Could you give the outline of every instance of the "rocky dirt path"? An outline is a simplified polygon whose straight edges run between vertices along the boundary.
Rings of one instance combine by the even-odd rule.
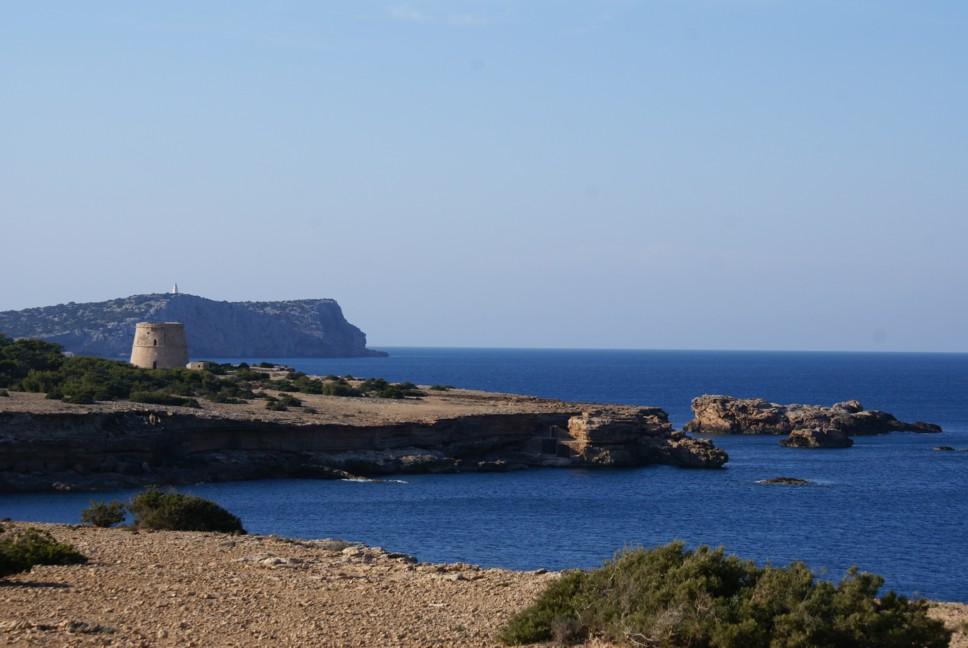
[[[0,580],[0,645],[38,646],[493,646],[496,631],[513,612],[529,604],[555,575],[480,568],[469,565],[418,564],[405,556],[336,541],[294,541],[274,537],[175,532],[134,533],[125,529],[100,529],[54,525],[33,525],[48,528],[58,539],[72,543],[91,559],[88,565],[62,567],[40,566],[27,573]],[[968,607],[945,603],[934,611],[954,627],[968,620]],[[952,646],[968,647],[968,639],[962,634]]]

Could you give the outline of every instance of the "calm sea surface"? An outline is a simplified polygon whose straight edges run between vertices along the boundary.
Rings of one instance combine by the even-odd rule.
[[[606,471],[540,469],[504,474],[402,476],[400,480],[372,483],[288,480],[197,485],[186,490],[215,500],[240,516],[249,531],[310,538],[337,537],[410,553],[425,561],[458,561],[525,569],[595,566],[624,545],[655,545],[679,538],[690,544],[724,545],[728,551],[762,562],[783,563],[799,558],[834,579],[852,565],[881,574],[898,592],[968,602],[968,354],[885,354],[434,349],[392,348],[390,358],[279,360],[311,374],[337,373],[523,393],[573,400],[655,405],[666,408],[677,428],[689,418],[689,399],[706,392],[790,402],[829,403],[856,398],[869,408],[885,409],[903,419],[931,421],[945,427],[941,435],[903,433],[856,439],[852,449],[815,451],[780,448],[775,437],[716,437],[732,458],[723,471],[692,471],[663,467]],[[89,494],[0,495],[0,517],[74,523]],[[781,475],[810,479],[817,484],[802,488],[758,485],[757,480]],[[955,446],[964,452],[934,452],[936,445]],[[127,491],[102,496],[127,497]]]

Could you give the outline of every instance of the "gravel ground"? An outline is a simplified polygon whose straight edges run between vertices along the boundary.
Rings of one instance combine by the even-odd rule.
[[[33,646],[494,646],[493,635],[510,614],[531,602],[554,575],[479,568],[469,565],[417,564],[409,557],[336,541],[293,541],[275,537],[176,532],[148,532],[53,525],[30,525],[48,528],[58,539],[72,543],[91,560],[82,566],[43,566],[0,581],[0,645]]]
[[[91,559],[87,566],[37,566],[30,572],[0,580],[0,645],[23,646],[492,646],[496,631],[513,612],[529,604],[556,574],[485,569],[463,564],[418,564],[406,556],[337,541],[296,541],[270,536],[229,536],[221,534],[174,532],[132,532],[128,530],[33,524],[50,530],[56,538],[73,544]],[[940,604],[934,611],[954,628],[968,620],[968,605]],[[951,645],[968,648],[964,633]]]

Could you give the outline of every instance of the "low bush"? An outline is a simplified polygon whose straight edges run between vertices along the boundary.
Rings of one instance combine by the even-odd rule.
[[[372,378],[364,381],[358,387],[359,391],[367,395],[372,397],[392,399],[402,399],[408,397],[418,397],[424,395],[412,382],[396,383],[390,383],[382,378]]]
[[[941,648],[947,646],[951,633],[938,621],[928,618],[926,601],[911,601],[892,592],[877,596],[884,579],[853,569],[837,584],[817,580],[803,563],[792,563],[784,568],[762,567],[704,546],[688,552],[680,542],[650,550],[638,549],[624,551],[597,570],[570,572],[551,584],[533,605],[511,619],[498,637],[504,644],[520,644],[554,640],[560,643],[577,643],[594,636],[619,644],[663,647],[755,648],[824,646],[830,648]]]
[[[301,407],[303,404],[302,400],[292,395],[287,393],[279,394],[278,401],[287,407]]]
[[[435,384],[435,385],[430,386],[429,390],[438,391],[448,391],[454,388],[450,385]]]
[[[272,411],[284,411],[288,410],[287,405],[277,398],[272,396],[266,396],[266,402],[265,409]]]
[[[97,527],[107,528],[123,522],[126,516],[126,512],[124,504],[114,501],[110,502],[92,501],[89,506],[81,512],[81,522]]]
[[[133,497],[127,507],[133,516],[133,529],[194,531],[211,531],[233,533],[246,533],[239,518],[213,502],[199,497],[173,492],[164,492],[155,488],[149,488]]]
[[[0,577],[28,570],[35,565],[67,565],[84,563],[88,560],[72,546],[55,540],[48,532],[32,528],[28,528],[21,530],[0,530]]]
[[[0,397],[8,397],[10,396],[8,391],[5,389],[0,389]]]
[[[325,382],[322,387],[322,393],[329,396],[352,397],[361,396],[362,394],[359,390],[353,387],[348,383],[344,381],[338,381],[334,382]]]

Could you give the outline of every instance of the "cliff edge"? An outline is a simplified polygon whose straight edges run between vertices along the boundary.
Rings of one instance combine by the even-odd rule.
[[[659,408],[572,403],[454,388],[445,392],[430,392],[420,399],[364,398],[301,394],[302,407],[284,411],[267,410],[261,401],[230,404],[201,401],[198,407],[154,406],[119,400],[75,405],[33,393],[11,392],[0,400],[0,492],[59,490],[107,490],[149,484],[175,484],[272,478],[340,478],[415,473],[500,472],[530,467],[628,467],[660,464],[689,468],[721,468],[729,455],[706,440],[693,438],[672,430],[666,413]]]
[[[346,320],[338,303],[332,299],[313,299],[267,302],[236,302],[216,301],[189,294],[147,294],[94,303],[73,303],[14,311],[0,311],[0,332],[14,338],[38,338],[57,343],[74,354],[124,358],[129,355],[136,323],[140,321],[177,321],[185,324],[190,354],[194,357],[343,357],[382,356],[387,354],[366,348],[366,334]]]

